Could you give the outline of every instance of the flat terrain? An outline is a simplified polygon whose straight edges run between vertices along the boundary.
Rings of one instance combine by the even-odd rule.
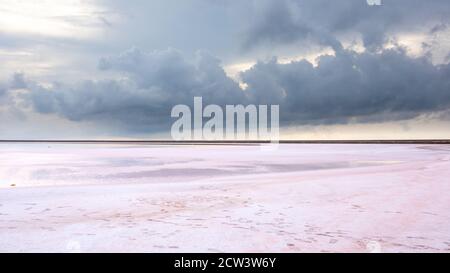
[[[241,145],[143,145],[126,144],[0,143],[0,252],[92,252],[96,251],[145,252],[372,252],[450,252],[450,144],[281,144],[277,146],[253,144]]]

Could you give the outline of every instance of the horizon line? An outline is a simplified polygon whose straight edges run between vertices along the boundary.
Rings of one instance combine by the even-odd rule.
[[[26,140],[20,139],[7,139],[1,140],[0,138],[0,143],[52,143],[75,144],[155,144],[170,144],[174,145],[179,144],[179,145],[210,144],[274,144],[278,143],[281,144],[450,144],[450,139],[375,139],[361,140],[363,139],[347,140],[300,140],[280,140],[276,141],[266,140],[101,140],[79,139],[70,140],[50,139],[30,139]]]

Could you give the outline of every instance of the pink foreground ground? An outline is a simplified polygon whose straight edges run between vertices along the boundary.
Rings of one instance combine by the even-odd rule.
[[[290,144],[268,147],[256,145],[236,146],[156,146],[66,145],[40,144],[21,145],[1,144],[0,149],[0,252],[7,252],[204,252],[450,252],[450,145],[298,145]]]

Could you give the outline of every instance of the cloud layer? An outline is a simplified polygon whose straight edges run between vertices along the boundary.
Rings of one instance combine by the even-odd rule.
[[[199,53],[195,62],[191,63],[186,61],[180,52],[173,49],[149,53],[144,53],[135,47],[115,57],[103,58],[99,61],[99,69],[104,70],[115,70],[124,73],[124,78],[119,80],[83,81],[73,86],[69,86],[61,83],[54,83],[52,87],[43,87],[36,84],[30,84],[31,88],[28,99],[35,110],[40,113],[55,113],[65,118],[75,121],[88,120],[102,122],[124,127],[128,130],[145,132],[163,130],[168,130],[167,125],[171,122],[170,113],[173,106],[179,103],[193,105],[193,96],[202,96],[205,103],[216,103],[222,105],[228,104],[247,103],[245,95],[239,87],[238,83],[227,77],[218,60],[207,54]]]
[[[410,57],[400,48],[385,50],[377,53],[369,52],[359,53],[345,49],[334,55],[326,55],[319,57],[317,67],[305,60],[281,64],[275,58],[266,62],[260,62],[240,75],[247,88],[242,90],[239,84],[227,76],[217,59],[207,54],[198,54],[196,62],[189,63],[178,51],[171,49],[158,52],[146,53],[133,48],[115,57],[104,58],[99,61],[99,68],[103,70],[116,70],[124,73],[124,78],[118,80],[84,81],[74,85],[55,83],[50,87],[44,87],[32,82],[25,82],[22,75],[16,75],[11,82],[17,88],[29,88],[27,100],[38,113],[55,113],[65,118],[75,121],[87,120],[107,123],[134,131],[168,130],[170,122],[170,109],[177,104],[192,105],[194,96],[202,96],[205,104],[280,104],[282,125],[291,125],[346,123],[350,121],[367,122],[413,118],[421,114],[446,110],[450,107],[450,65],[434,65],[425,57],[416,58]]]
[[[369,6],[365,0],[294,0],[222,1],[193,0],[186,2],[170,1],[98,1],[86,11],[81,5],[77,11],[84,15],[75,21],[70,9],[61,8],[68,18],[59,18],[72,29],[86,30],[97,35],[65,35],[47,34],[31,25],[21,25],[27,32],[9,30],[0,22],[0,71],[9,78],[0,80],[0,121],[31,118],[35,115],[51,116],[75,123],[87,122],[113,128],[125,134],[169,131],[171,122],[170,111],[175,104],[192,105],[194,96],[202,96],[204,104],[280,104],[282,126],[329,124],[368,123],[411,119],[424,114],[446,113],[450,108],[449,23],[450,5],[448,0],[383,0],[381,6]],[[247,62],[256,63],[232,78],[225,72],[227,65],[240,65]],[[315,62],[307,61],[306,55],[321,52]],[[22,18],[19,8],[15,8],[11,18]],[[408,46],[419,48],[420,54],[412,54]],[[38,14],[48,19],[54,17],[42,10]]]
[[[361,36],[364,46],[369,50],[380,49],[385,42],[393,35],[400,33],[412,33],[424,28],[431,31],[445,28],[450,14],[450,6],[446,0],[427,1],[415,0],[382,0],[383,6],[369,6],[366,1],[356,0],[333,1],[325,0],[310,1],[306,0],[283,0],[279,1],[261,1],[265,3],[256,10],[254,17],[254,23],[249,26],[244,45],[248,48],[267,43],[275,45],[279,44],[283,45],[309,39],[326,46],[330,46],[336,50],[340,46],[335,38],[349,34],[357,34]]]
[[[277,102],[281,104],[282,117],[286,121],[299,124],[330,123],[348,122],[350,119],[362,121],[374,121],[404,119],[411,118],[426,112],[441,111],[450,108],[450,65],[434,65],[425,57],[415,58],[409,57],[402,48],[397,48],[375,53],[366,52],[362,53],[346,50],[342,50],[334,56],[321,56],[316,67],[306,61],[293,62],[286,64],[279,64],[276,59],[268,62],[261,62],[242,74],[243,81],[248,85],[246,92],[258,103],[269,103]]]

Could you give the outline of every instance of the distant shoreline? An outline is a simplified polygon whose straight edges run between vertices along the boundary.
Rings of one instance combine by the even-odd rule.
[[[207,141],[198,141],[194,140],[188,141],[158,140],[0,140],[0,144],[3,143],[43,143],[66,144],[128,144],[151,145],[240,145],[247,144],[245,145],[256,144],[270,144],[272,141],[262,140],[239,140]],[[450,139],[424,139],[422,140],[280,140],[278,144],[450,144]]]

